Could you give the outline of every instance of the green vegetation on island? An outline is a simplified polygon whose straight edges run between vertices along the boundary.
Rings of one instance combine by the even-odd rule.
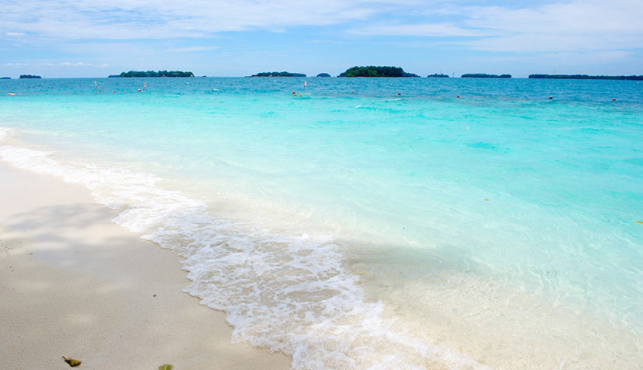
[[[41,79],[41,76],[33,75],[20,75],[19,79]]]
[[[528,76],[531,79],[579,79],[602,80],[643,80],[643,75],[638,76],[634,75],[628,76],[602,76],[576,75],[560,75],[538,74],[532,74]]]
[[[124,78],[151,77],[194,77],[193,72],[173,71],[161,70],[163,71],[135,71],[123,72],[119,75],[111,75],[107,77],[111,78],[115,78],[120,77]]]
[[[11,77],[0,77],[0,79],[11,79]]]
[[[315,77],[331,77],[331,75],[327,73],[320,73]]]
[[[282,72],[263,72],[250,76],[253,77],[306,77],[306,74],[298,73],[293,73],[284,71]]]
[[[401,67],[385,66],[356,66],[346,70],[337,77],[420,77],[417,75],[412,73],[408,73],[404,71]]]
[[[494,74],[475,73],[471,73],[469,74],[465,74],[461,75],[461,78],[511,78],[513,77],[509,74],[494,75]]]
[[[428,75],[427,78],[449,78],[449,76],[445,74],[440,74],[434,73],[436,74]]]

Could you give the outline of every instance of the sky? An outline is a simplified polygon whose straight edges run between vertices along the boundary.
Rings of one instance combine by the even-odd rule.
[[[466,73],[508,73],[516,77],[527,77],[530,73],[612,75],[643,75],[643,0],[351,0],[193,0],[182,2],[175,0],[0,0],[0,76],[16,78],[21,74],[34,74],[46,77],[102,77],[130,70],[173,70],[190,71],[197,75],[229,77],[244,76],[266,71],[285,71],[303,73],[312,76],[325,72],[335,76],[353,66],[372,65],[398,66],[422,76],[439,72],[457,76]]]

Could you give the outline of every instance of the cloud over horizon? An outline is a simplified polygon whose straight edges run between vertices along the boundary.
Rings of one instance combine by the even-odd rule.
[[[127,48],[142,50],[150,56],[167,54],[224,52],[240,54],[245,46],[247,52],[256,50],[255,40],[262,39],[261,46],[282,50],[300,48],[302,42],[330,45],[337,45],[337,53],[351,54],[350,50],[341,49],[342,44],[373,45],[379,42],[378,47],[364,48],[362,54],[382,52],[419,39],[455,54],[497,53],[517,56],[541,54],[550,56],[558,53],[581,58],[586,55],[601,63],[637,58],[643,48],[643,23],[639,19],[643,11],[643,2],[636,0],[615,0],[608,2],[593,0],[565,0],[534,3],[520,0],[510,3],[501,0],[482,2],[474,0],[330,0],[322,4],[310,1],[286,2],[279,0],[196,0],[187,5],[171,0],[24,0],[5,4],[0,9],[0,50],[6,55],[0,59],[4,64],[22,62],[21,50],[46,50],[54,59],[57,52],[68,59],[73,56],[85,57],[87,65],[104,65],[92,59],[89,49],[114,60],[118,59],[118,48],[109,45],[120,43],[128,44]],[[216,38],[227,42],[215,43]]]

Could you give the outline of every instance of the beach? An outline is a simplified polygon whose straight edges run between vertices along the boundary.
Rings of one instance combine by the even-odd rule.
[[[155,369],[162,364],[171,364],[177,369],[290,369],[291,357],[231,342],[232,328],[226,323],[224,313],[199,305],[199,300],[182,291],[188,283],[177,255],[131,233],[126,229],[111,222],[118,213],[94,202],[88,189],[81,185],[66,183],[57,178],[17,169],[0,162],[0,360],[3,369],[63,369],[68,367],[61,356],[81,360],[83,369]]]
[[[88,368],[152,368],[169,362],[177,369],[258,368],[329,369],[633,369],[642,362],[643,222],[641,135],[643,86],[634,81],[587,81],[523,79],[327,79],[305,80],[301,78],[47,79],[0,82],[0,194],[2,314],[0,362],[5,368],[32,369],[66,366],[60,356],[78,358]]]

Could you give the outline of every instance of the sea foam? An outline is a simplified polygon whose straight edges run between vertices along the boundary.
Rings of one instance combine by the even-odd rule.
[[[482,369],[487,367],[466,356],[459,354],[429,338],[411,336],[404,328],[382,314],[384,303],[367,301],[357,277],[344,267],[344,248],[327,235],[293,235],[237,224],[216,218],[206,204],[182,193],[161,188],[156,177],[119,168],[102,168],[93,164],[64,162],[56,159],[54,152],[47,152],[1,143],[11,135],[9,130],[0,128],[0,159],[16,167],[62,178],[66,181],[80,183],[88,187],[98,202],[119,212],[114,222],[165,248],[171,249],[182,257],[184,267],[192,283],[184,290],[209,307],[225,311],[227,321],[234,328],[233,341],[246,343],[291,355],[293,369],[425,369],[429,368]]]

